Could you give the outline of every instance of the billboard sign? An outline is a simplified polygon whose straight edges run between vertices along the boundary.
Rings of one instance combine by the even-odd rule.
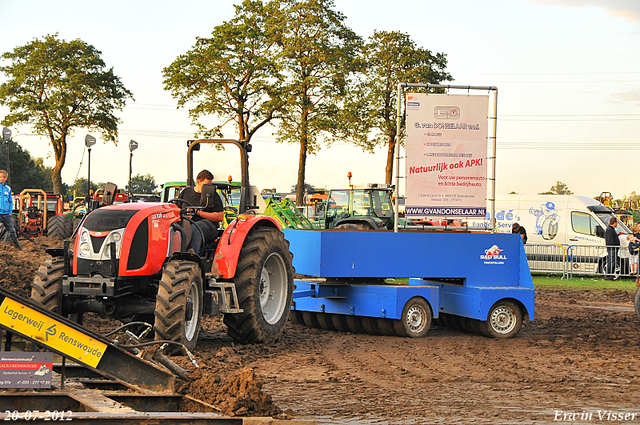
[[[407,130],[406,193],[407,197],[405,215],[411,217],[428,217],[457,218],[486,216],[488,111],[489,97],[483,96],[412,93],[408,93],[406,105],[406,126]]]

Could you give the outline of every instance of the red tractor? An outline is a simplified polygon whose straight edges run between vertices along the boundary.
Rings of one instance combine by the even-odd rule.
[[[69,238],[72,234],[73,226],[72,220],[65,215],[63,208],[62,196],[38,189],[25,189],[15,198],[16,208],[19,212],[15,217],[16,231],[26,237],[32,238],[41,236],[56,237],[63,239]]]
[[[187,161],[189,185],[193,184],[193,152],[204,143],[224,143],[236,145],[241,151],[242,187],[238,218],[231,223],[217,240],[205,247],[199,255],[186,252],[191,233],[190,218],[199,207],[187,206],[180,208],[173,199],[166,203],[132,203],[106,206],[89,212],[77,229],[74,241],[67,240],[64,248],[47,250],[51,256],[39,268],[32,285],[32,299],[49,309],[64,315],[80,315],[84,312],[93,312],[123,320],[146,318],[152,321],[156,339],[173,341],[191,350],[195,347],[200,330],[202,315],[223,314],[229,336],[242,343],[274,342],[284,329],[292,303],[293,279],[292,254],[277,221],[272,218],[251,213],[255,200],[249,199],[248,153],[252,146],[233,140],[196,140],[189,143]],[[111,204],[116,192],[115,185],[108,184],[102,201]],[[204,186],[202,193],[203,199],[212,196],[215,186]]]

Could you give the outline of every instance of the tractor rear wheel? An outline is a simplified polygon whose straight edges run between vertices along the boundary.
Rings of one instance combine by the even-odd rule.
[[[54,257],[52,258],[47,258],[35,273],[34,281],[31,285],[31,299],[42,306],[49,311],[62,314],[61,308],[62,302],[62,278],[64,274],[64,257]]]
[[[63,239],[63,240],[71,237],[73,230],[73,223],[72,219],[64,215],[57,215],[50,218],[47,222],[47,237],[57,237]]]
[[[203,307],[203,284],[201,271],[199,265],[193,262],[180,260],[171,260],[165,264],[156,297],[155,318],[154,328],[156,340],[170,340],[182,344],[190,351],[195,348],[199,333]],[[170,347],[170,352],[174,353],[180,351],[179,346]]]
[[[242,343],[270,343],[275,341],[283,331],[292,304],[293,288],[293,278],[292,255],[289,250],[289,244],[280,230],[269,227],[254,227],[247,235],[239,256],[235,280],[237,293],[242,314],[224,314],[224,322],[227,326],[229,336]]]
[[[636,291],[635,295],[634,304],[636,314],[640,320],[640,289],[639,287]]]

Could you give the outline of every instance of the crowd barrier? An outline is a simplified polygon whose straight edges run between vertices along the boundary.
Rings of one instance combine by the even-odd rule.
[[[570,279],[575,275],[605,275],[607,259],[607,246],[551,244],[525,244],[525,250],[529,266],[531,272],[555,273],[562,274],[562,278]],[[629,252],[627,246],[611,247],[617,250],[617,259],[613,277],[632,276],[629,263]]]

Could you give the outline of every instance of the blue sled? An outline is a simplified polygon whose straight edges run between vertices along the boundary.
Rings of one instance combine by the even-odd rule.
[[[517,335],[524,320],[534,320],[534,288],[520,235],[507,234],[423,232],[409,231],[396,233],[383,231],[315,231],[286,229],[285,235],[294,256],[293,264],[297,273],[320,278],[297,280],[294,293],[293,318],[306,324],[330,329],[358,331],[416,337],[425,336],[432,318],[439,318],[449,326],[491,337],[508,338]],[[409,278],[409,284],[388,283],[388,279]]]

